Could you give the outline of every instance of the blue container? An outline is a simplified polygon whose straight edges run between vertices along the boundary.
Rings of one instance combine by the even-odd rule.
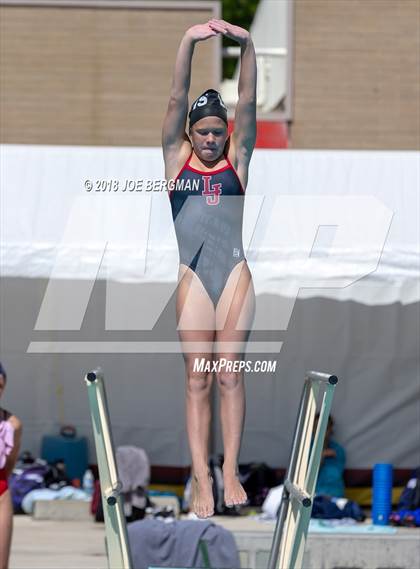
[[[373,523],[377,525],[388,525],[389,516],[392,510],[392,497],[393,475],[393,464],[379,463],[374,465],[373,476],[373,494],[372,517]]]
[[[66,471],[67,475],[70,480],[77,478],[81,481],[88,466],[88,452],[87,441],[85,437],[75,437],[51,436],[47,435],[42,438],[41,451],[41,457],[48,462],[52,463],[58,460],[62,459],[66,466]]]

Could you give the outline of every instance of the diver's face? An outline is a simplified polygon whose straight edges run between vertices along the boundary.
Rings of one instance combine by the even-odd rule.
[[[213,161],[217,159],[222,155],[228,135],[228,130],[226,124],[220,117],[205,117],[194,123],[190,131],[190,134],[194,151],[201,160],[208,161]]]

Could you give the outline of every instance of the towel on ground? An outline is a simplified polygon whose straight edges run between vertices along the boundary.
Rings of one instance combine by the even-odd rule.
[[[167,522],[157,519],[144,519],[128,525],[128,533],[132,556],[134,569],[148,569],[152,566],[165,567],[200,568],[206,567],[198,542],[202,540],[206,542],[211,567],[216,569],[240,569],[240,561],[235,541],[232,533],[224,528],[206,520],[178,520]]]

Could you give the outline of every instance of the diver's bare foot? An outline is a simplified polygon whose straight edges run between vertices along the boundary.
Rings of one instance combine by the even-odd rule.
[[[225,467],[223,467],[224,491],[224,498],[226,506],[231,507],[237,505],[244,505],[247,501],[247,495],[238,478],[238,472],[236,469]]]
[[[191,499],[192,511],[200,518],[207,518],[214,515],[213,481],[213,479],[210,472],[203,472],[192,475],[192,501]]]

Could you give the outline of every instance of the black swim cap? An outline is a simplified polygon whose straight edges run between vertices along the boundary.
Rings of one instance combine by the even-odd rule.
[[[191,128],[193,124],[202,118],[210,116],[216,116],[222,119],[228,125],[227,114],[227,109],[223,101],[219,92],[213,89],[208,89],[193,102],[189,115],[189,127]]]

